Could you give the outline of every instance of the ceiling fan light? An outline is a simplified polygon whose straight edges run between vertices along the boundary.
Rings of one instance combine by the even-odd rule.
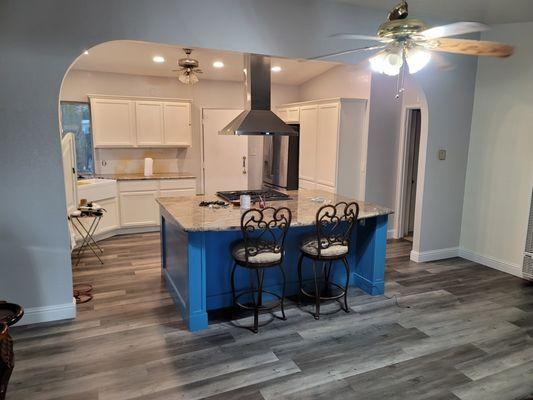
[[[431,58],[431,52],[417,48],[408,50],[406,55],[406,59],[409,69],[410,74],[414,74],[422,69],[427,65]]]
[[[385,74],[391,76],[395,76],[399,74],[403,63],[403,59],[401,51],[385,51],[378,54],[370,59],[371,68],[375,71],[379,73]]]

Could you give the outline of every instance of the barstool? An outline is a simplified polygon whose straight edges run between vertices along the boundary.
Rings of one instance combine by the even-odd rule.
[[[303,241],[300,247],[301,253],[299,257],[298,264],[299,298],[302,295],[315,300],[315,309],[314,318],[318,320],[320,316],[320,304],[322,300],[336,300],[344,297],[343,310],[348,313],[347,295],[349,285],[350,271],[347,258],[350,248],[351,233],[359,215],[359,205],[354,202],[340,202],[334,205],[324,205],[316,213],[316,233]],[[303,288],[302,275],[302,266],[304,257],[312,260],[315,291],[313,295]],[[342,261],[346,272],[346,284],[343,286],[330,280],[332,267],[334,261]],[[338,288],[341,293],[327,296],[321,294],[321,279],[318,275],[316,263],[322,261],[320,276],[324,276],[323,282],[326,294],[330,292],[331,286]]]
[[[243,238],[232,247],[232,255],[234,259],[234,263],[231,273],[231,286],[234,305],[247,310],[254,310],[254,325],[251,329],[254,333],[258,333],[258,320],[260,311],[269,311],[279,306],[282,314],[282,319],[286,320],[284,309],[284,297],[286,278],[282,264],[284,256],[284,243],[291,221],[292,215],[290,210],[285,207],[277,208],[267,207],[263,209],[252,209],[245,212],[241,218],[241,229]],[[237,294],[235,288],[235,272],[238,266],[255,272],[258,287],[245,290]],[[269,291],[263,289],[264,275],[265,269],[279,267],[282,275],[282,290],[280,294]],[[275,304],[268,306],[263,305],[263,293],[267,293],[279,299]],[[241,304],[238,299],[244,295],[252,295],[252,305]]]
[[[9,334],[9,327],[15,324],[23,317],[24,311],[20,305],[12,303],[8,303],[4,301],[0,301],[0,400],[4,400],[7,392],[7,388],[14,366],[13,340]]]

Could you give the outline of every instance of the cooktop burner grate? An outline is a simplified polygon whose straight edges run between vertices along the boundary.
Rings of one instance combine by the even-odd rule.
[[[250,195],[252,203],[253,202],[259,201],[261,196],[265,201],[270,201],[289,200],[290,198],[287,194],[271,189],[266,189],[262,190],[252,190],[230,191],[220,191],[215,194],[225,200],[229,202],[234,202],[239,200],[241,195]]]

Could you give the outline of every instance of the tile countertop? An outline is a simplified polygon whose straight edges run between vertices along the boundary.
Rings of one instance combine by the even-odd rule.
[[[220,231],[240,229],[241,214],[245,211],[231,205],[227,208],[212,208],[199,206],[200,201],[222,200],[214,195],[178,197],[166,197],[156,199],[162,208],[186,231]],[[325,203],[312,201],[312,198],[320,197],[332,203],[343,201],[354,201],[353,199],[319,190],[300,189],[296,191],[287,191],[291,198],[287,201],[276,201],[268,202],[267,206],[281,207],[286,205],[292,212],[292,221],[291,226],[309,226],[314,224],[317,210]],[[361,201],[357,201],[360,207],[359,220],[394,213],[391,209],[371,203]]]
[[[126,173],[104,174],[96,174],[95,177],[99,178],[119,180],[149,180],[172,179],[195,179],[196,177],[190,173],[184,172],[179,172],[177,173],[155,173],[150,176],[145,176],[141,173]]]

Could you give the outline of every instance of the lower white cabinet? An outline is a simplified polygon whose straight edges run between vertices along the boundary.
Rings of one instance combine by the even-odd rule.
[[[148,191],[126,192],[120,191],[120,218],[122,227],[146,226],[157,225],[158,223],[158,207],[156,201],[158,195],[158,191]]]
[[[115,197],[107,199],[97,201],[98,204],[103,207],[106,211],[104,214],[96,231],[96,233],[103,233],[111,231],[119,228],[120,226],[119,212],[118,199]]]

